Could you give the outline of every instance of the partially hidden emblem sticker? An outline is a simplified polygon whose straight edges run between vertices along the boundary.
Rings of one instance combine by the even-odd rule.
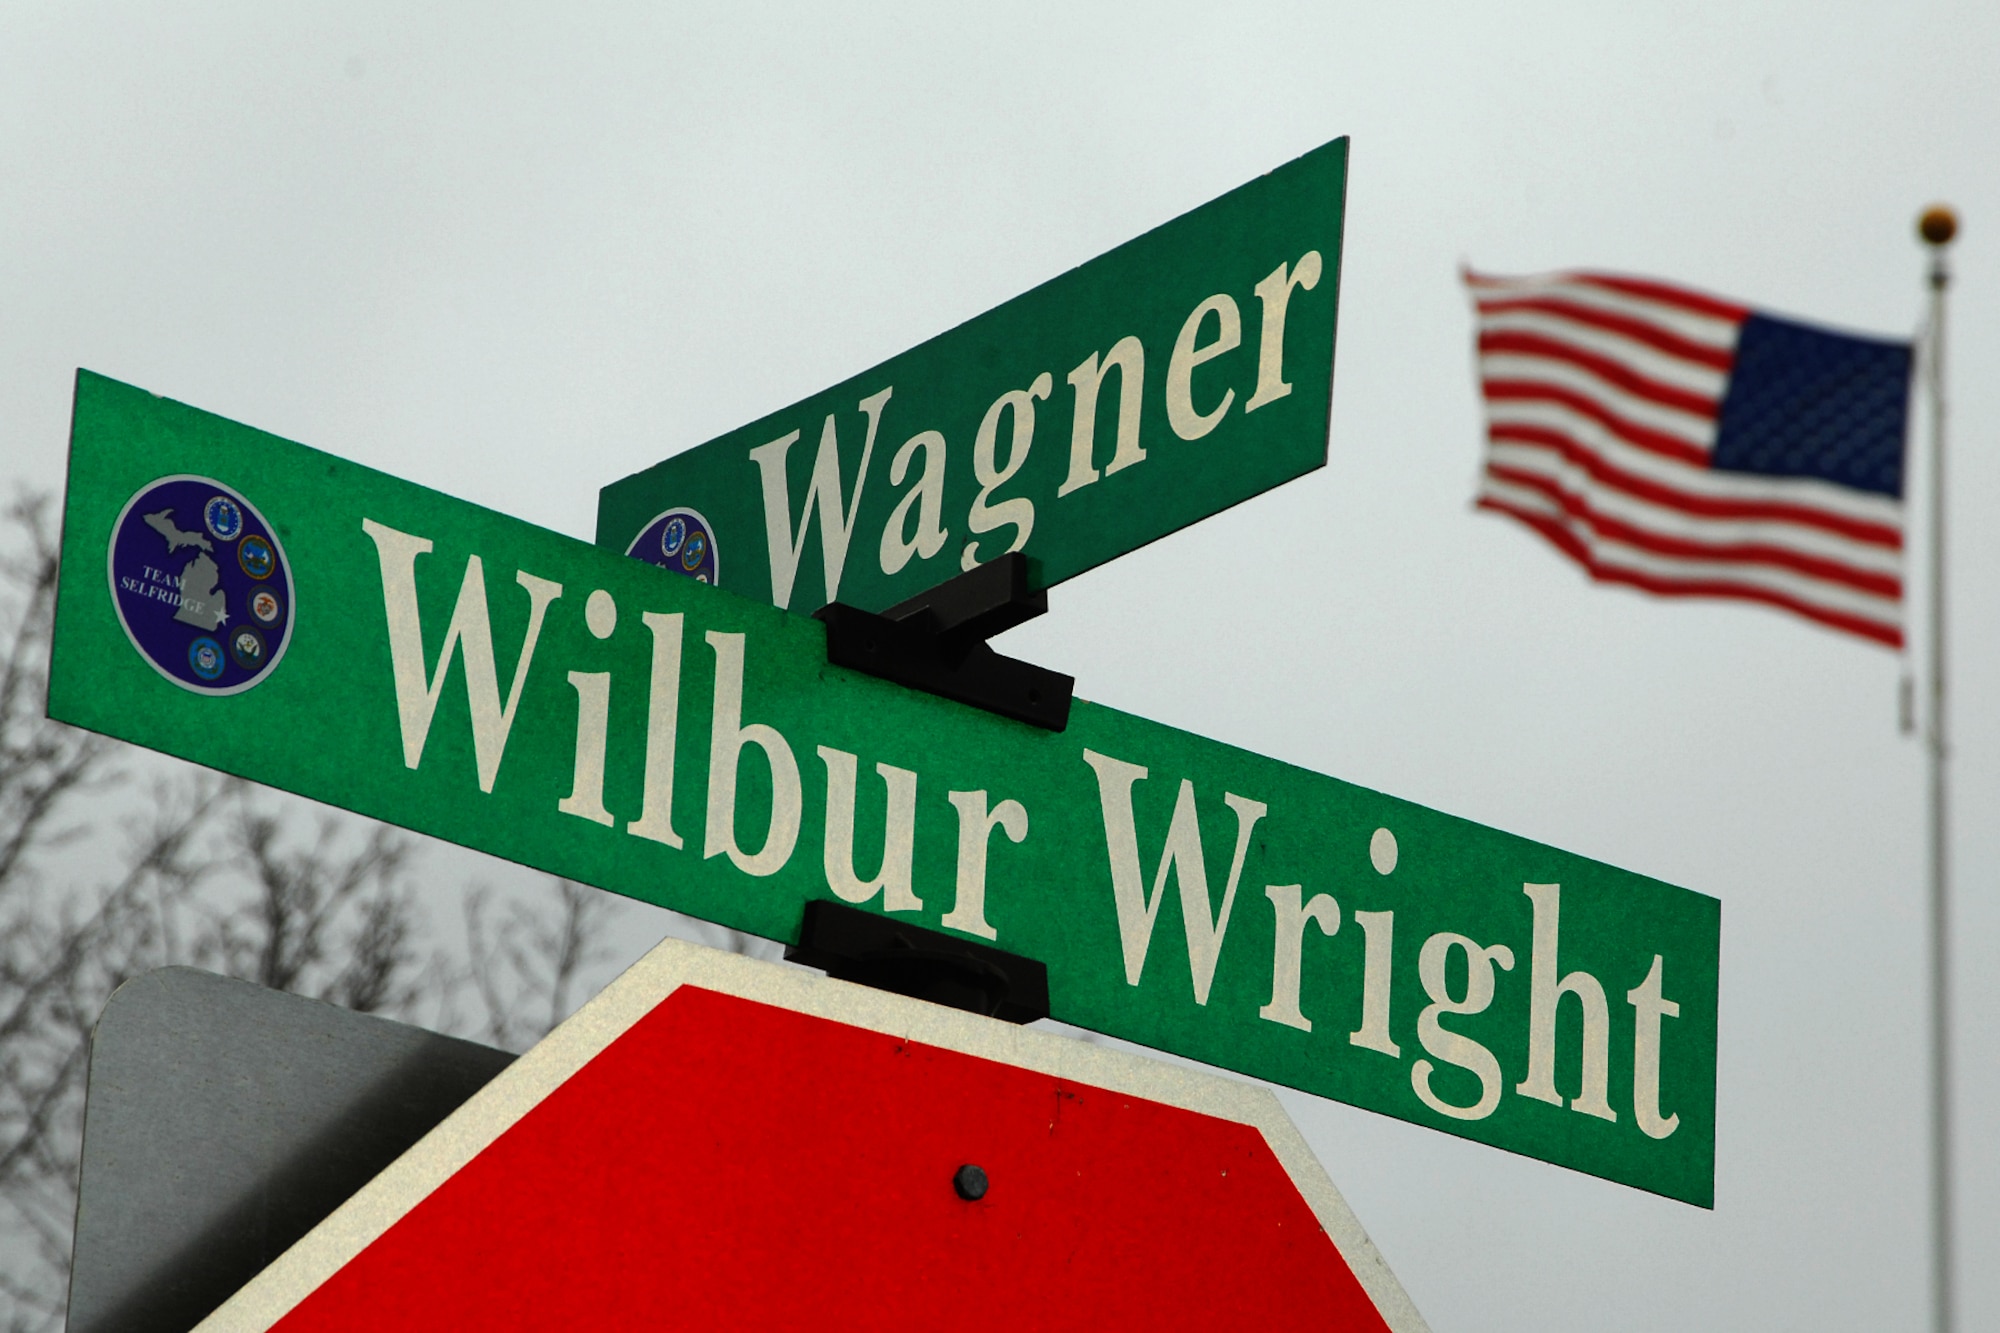
[[[164,676],[192,692],[216,695],[240,694],[266,678],[281,659],[291,636],[295,599],[289,567],[275,531],[247,499],[214,479],[180,474],[152,482],[129,499],[112,530],[109,551],[110,587],[118,618],[137,651]]]
[[[627,548],[627,555],[711,585],[717,584],[719,579],[718,555],[712,526],[693,509],[677,508],[663,512],[649,522]]]

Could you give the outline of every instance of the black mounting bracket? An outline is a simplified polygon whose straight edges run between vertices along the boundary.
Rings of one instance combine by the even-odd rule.
[[[877,615],[839,602],[825,606],[813,614],[826,625],[828,661],[1053,731],[1065,729],[1075,678],[996,653],[984,640],[1046,612],[1047,591],[1029,589],[1028,558],[1017,552],[978,566]]]
[[[835,902],[814,899],[806,904],[798,943],[785,949],[785,959],[822,969],[835,978],[1023,1025],[1050,1015],[1046,965],[1032,959]]]

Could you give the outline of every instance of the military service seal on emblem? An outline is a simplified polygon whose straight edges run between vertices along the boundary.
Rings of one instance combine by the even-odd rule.
[[[719,572],[713,529],[701,515],[692,509],[678,508],[660,513],[644,527],[628,548],[627,555],[711,585],[718,584]]]
[[[231,541],[240,536],[242,531],[242,512],[240,506],[227,497],[218,495],[209,500],[203,511],[204,519],[209,532],[220,540]]]
[[[290,571],[274,529],[246,499],[214,479],[187,475],[159,478],[129,499],[112,530],[109,546],[109,578],[114,608],[133,646],[161,675],[192,692],[216,695],[234,694],[255,686],[275,668],[290,640],[295,596]]]

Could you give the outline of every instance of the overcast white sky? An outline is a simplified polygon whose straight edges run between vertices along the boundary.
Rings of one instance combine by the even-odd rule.
[[[1011,650],[1077,675],[1081,694],[1719,896],[1724,934],[1717,1208],[1709,1213],[1295,1093],[1285,1103],[1436,1329],[1913,1328],[1925,1295],[1922,758],[1896,731],[1897,656],[1754,606],[1657,601],[1593,585],[1525,530],[1468,509],[1480,443],[1460,261],[1501,272],[1593,264],[1689,282],[1769,309],[1890,335],[1912,332],[1922,312],[1915,211],[1937,197],[1960,206],[1952,520],[1963,1328],[2000,1325],[2000,1008],[1995,860],[2000,854],[2000,472],[1999,9],[1971,4],[1359,5],[777,7],[331,4],[154,6],[8,1],[0,32],[0,471],[59,484],[73,372],[80,365],[577,535],[591,535],[597,486],[832,383],[1337,135],[1354,136],[1331,461],[1326,470],[1058,589],[1049,617],[1009,636]]]

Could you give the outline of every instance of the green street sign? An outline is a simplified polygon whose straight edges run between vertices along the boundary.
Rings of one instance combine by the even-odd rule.
[[[1348,143],[1341,138],[830,389],[603,489],[597,543],[782,607],[809,612],[833,600],[878,612],[1006,552],[1025,552],[1036,588],[1049,587],[1325,464]]]
[[[841,900],[1044,961],[1054,1015],[1068,1022],[1693,1203],[1712,1204],[1719,905],[1714,899],[1081,700],[1063,732],[1046,731],[826,664],[822,625],[85,372],[77,388],[49,708],[53,717],[551,872],[779,941],[795,941],[807,901]]]

